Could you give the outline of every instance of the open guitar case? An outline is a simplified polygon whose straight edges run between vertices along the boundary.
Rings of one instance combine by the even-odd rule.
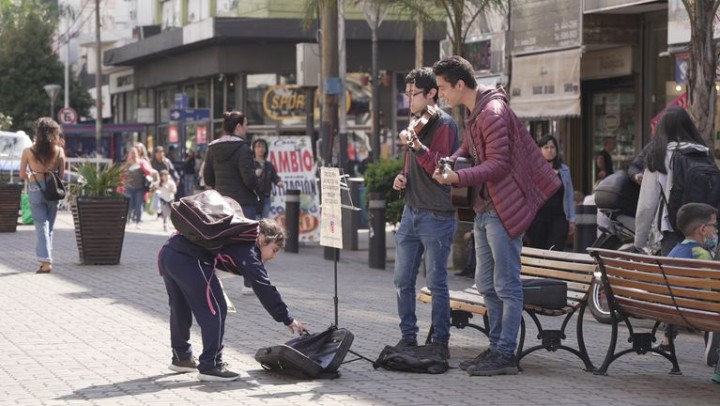
[[[287,375],[303,379],[333,379],[340,376],[338,370],[342,364],[362,359],[370,362],[374,361],[350,350],[355,336],[346,328],[338,328],[338,296],[337,269],[339,249],[335,248],[334,275],[335,293],[334,300],[335,323],[322,332],[311,334],[306,332],[302,335],[284,343],[285,344],[261,348],[256,351],[255,358],[265,370]],[[359,357],[349,361],[343,361],[349,352]],[[346,185],[341,184],[341,189],[349,191]],[[350,198],[350,208],[353,204]]]

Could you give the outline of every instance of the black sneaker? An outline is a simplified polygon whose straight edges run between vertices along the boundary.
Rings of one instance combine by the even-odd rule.
[[[229,364],[222,363],[217,366],[208,370],[203,371],[199,372],[197,377],[199,381],[233,381],[239,378],[239,374],[231,371],[227,368]]]
[[[430,345],[432,345],[435,351],[436,351],[446,360],[450,358],[449,348],[447,343],[434,342]]]
[[[487,348],[474,358],[469,360],[462,361],[459,365],[459,368],[465,371],[471,366],[476,364],[487,360],[491,357],[497,354],[489,348]]]
[[[472,365],[467,368],[467,373],[472,376],[484,376],[507,375],[514,375],[518,374],[517,361],[514,355],[506,356],[500,353],[495,353],[497,354],[483,361]]]
[[[416,339],[412,338],[403,338],[394,346],[399,348],[408,347],[416,347],[418,344]]]
[[[716,332],[707,332],[705,335],[705,361],[708,366],[714,366],[718,363],[720,356],[718,352],[720,348],[720,333]]]
[[[198,364],[197,358],[193,357],[191,359],[185,360],[180,360],[173,358],[171,363],[168,368],[173,371],[181,373],[190,372],[196,372]]]

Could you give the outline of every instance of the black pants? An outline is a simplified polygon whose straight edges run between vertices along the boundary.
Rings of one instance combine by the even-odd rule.
[[[565,251],[569,228],[569,224],[563,213],[562,215],[548,216],[538,215],[535,219],[526,233],[526,238],[527,246],[534,248],[545,249],[551,249],[557,251]]]

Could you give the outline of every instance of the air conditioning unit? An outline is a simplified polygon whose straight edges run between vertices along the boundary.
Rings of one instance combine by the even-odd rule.
[[[296,70],[297,84],[300,86],[319,86],[321,69],[319,44],[315,43],[298,43],[296,46]]]

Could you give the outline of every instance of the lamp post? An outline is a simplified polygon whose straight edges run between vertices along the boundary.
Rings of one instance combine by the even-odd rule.
[[[54,119],[54,106],[55,100],[58,95],[60,90],[61,90],[61,86],[57,84],[49,84],[44,86],[44,88],[47,94],[51,101],[50,115],[48,116]]]

